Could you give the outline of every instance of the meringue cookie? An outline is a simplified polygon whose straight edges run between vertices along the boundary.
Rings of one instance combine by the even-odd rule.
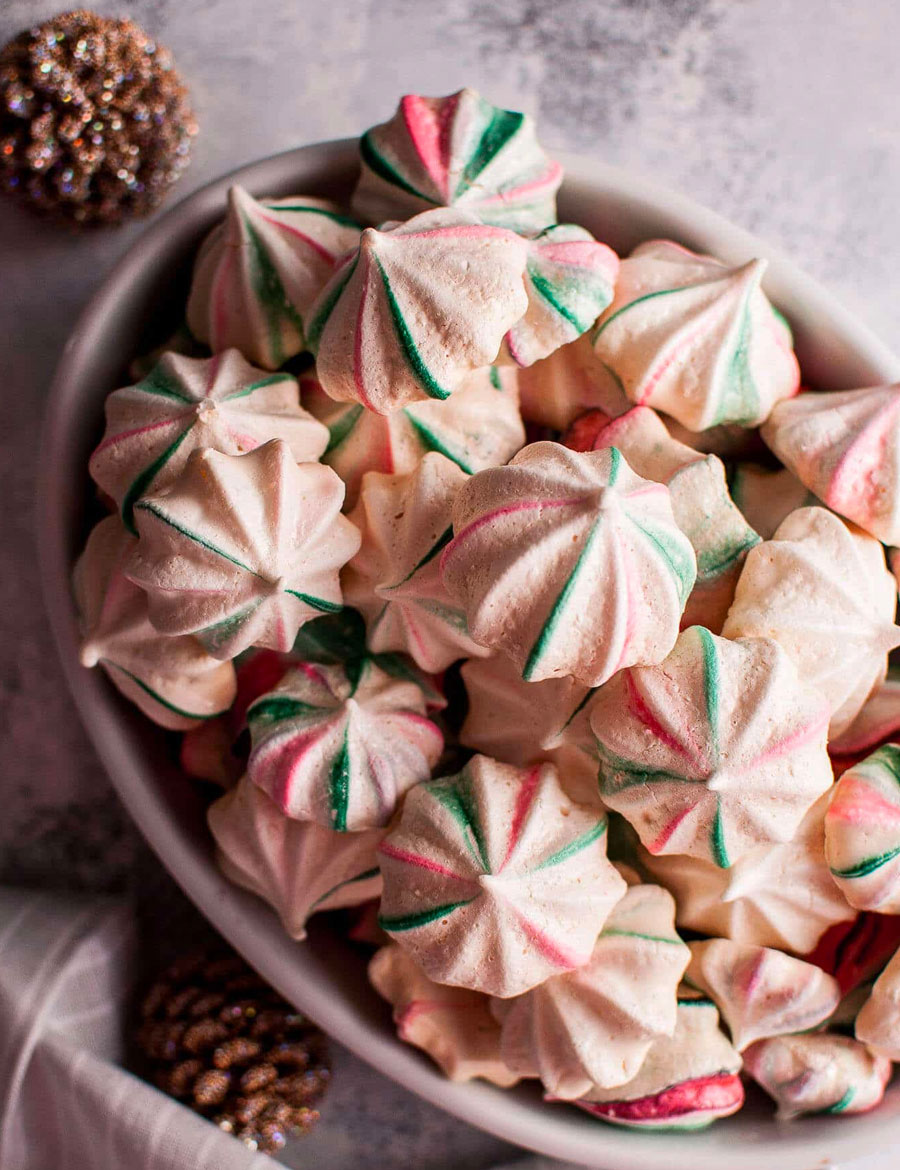
[[[735,599],[721,633],[728,638],[760,637],[776,639],[794,659],[801,678],[825,695],[831,711],[830,735],[835,738],[848,728],[871,692],[886,676],[888,651],[900,645],[900,627],[893,624],[897,600],[896,584],[886,567],[881,544],[822,508],[803,508],[788,515],[771,540],[750,551],[737,586]]]
[[[670,890],[677,902],[676,922],[679,926],[742,943],[778,948],[803,954],[813,949],[829,926],[855,918],[855,912],[833,882],[825,857],[824,818],[830,795],[828,791],[812,806],[794,836],[784,843],[752,849],[727,869],[722,869],[713,862],[683,855],[654,856],[641,849],[640,862],[655,880]]]
[[[271,799],[245,776],[235,787],[212,804],[207,813],[208,824],[217,845],[217,859],[220,869],[232,882],[252,891],[271,905],[281,919],[287,933],[297,940],[305,937],[305,923],[313,913],[360,904],[378,895],[382,885],[375,851],[383,833],[377,830],[357,833],[335,833],[312,821],[302,822],[287,818]]]
[[[449,592],[465,605],[471,636],[480,644],[499,649],[513,659],[528,682],[569,674],[586,686],[598,686],[617,671],[636,662],[659,662],[674,645],[681,613],[695,579],[696,561],[688,540],[674,522],[668,489],[638,477],[615,448],[581,454],[549,442],[538,442],[521,450],[506,467],[489,469],[472,477],[459,492],[453,507],[454,538],[442,555],[441,571]]]
[[[438,452],[426,454],[414,472],[391,476],[370,472],[364,476],[360,500],[349,517],[363,535],[360,550],[343,570],[342,587],[346,603],[358,609],[366,619],[368,646],[373,652],[404,651],[424,670],[437,673],[459,658],[490,654],[468,635],[465,615],[450,596],[440,577],[440,553],[452,537],[451,511],[454,498],[468,477],[459,467]]]
[[[601,1120],[625,1127],[645,1129],[700,1129],[740,1109],[744,1101],[744,1090],[739,1074],[743,1061],[720,1029],[717,1009],[709,999],[679,994],[675,1030],[671,1037],[660,1037],[653,1042],[637,1075],[624,1086],[604,1090],[595,1086],[575,1104]]]
[[[406,222],[364,231],[358,248],[344,259],[306,316],[308,343],[317,358],[317,375],[325,391],[336,400],[355,402],[384,415],[422,399],[443,400],[460,387],[469,372],[494,363],[507,330],[524,315],[529,305],[524,280],[528,245],[524,239],[505,229],[486,225],[470,214],[450,209],[439,209],[421,214]]]
[[[611,418],[625,412],[631,405],[614,376],[595,355],[589,335],[585,334],[575,341],[562,346],[547,357],[516,371],[522,416],[529,422],[561,431],[566,429],[579,415],[588,410],[600,410]]]
[[[529,366],[586,333],[611,301],[619,266],[618,256],[608,246],[599,242],[585,229],[573,224],[554,224],[529,240],[525,280],[528,302],[527,312],[506,334],[502,350],[503,358],[520,367]]]
[[[868,752],[889,738],[894,737],[900,729],[900,677],[889,669],[887,678],[874,689],[849,727],[839,736],[829,740],[829,753],[834,757],[846,757]]]
[[[554,974],[581,966],[590,959],[594,942],[610,910],[624,892],[624,883],[606,858],[606,818],[600,811],[572,804],[560,788],[554,767],[544,764],[523,770],[476,755],[458,775],[415,786],[407,795],[399,824],[389,833],[378,852],[385,881],[380,924],[435,981],[504,997],[517,996]]]
[[[305,347],[302,317],[330,277],[339,258],[358,243],[361,227],[340,213],[335,204],[304,196],[256,200],[238,185],[230,188],[225,219],[207,236],[197,256],[187,308],[187,322],[194,336],[215,351],[236,347],[250,360],[268,369],[276,369]]]
[[[817,505],[820,501],[786,468],[774,470],[751,463],[738,463],[729,471],[729,486],[732,498],[752,528],[765,540],[770,540],[778,528],[790,513],[798,509]]]
[[[118,690],[153,721],[171,730],[187,730],[216,717],[231,706],[236,690],[235,672],[231,663],[222,663],[209,656],[194,637],[163,637],[150,625],[146,595],[126,578],[125,566],[137,542],[125,530],[117,516],[103,519],[92,531],[72,577],[83,639],[79,657],[85,667],[101,665]]]
[[[381,996],[394,1006],[393,1016],[400,1039],[423,1050],[439,1065],[451,1081],[462,1082],[480,1078],[506,1088],[521,1079],[505,1067],[500,1058],[500,1028],[490,1012],[488,997],[476,991],[438,984],[428,978],[398,944],[392,943],[381,948],[371,959],[368,969],[370,981]]]
[[[335,469],[347,486],[345,508],[352,508],[357,502],[362,477],[367,470],[396,475],[412,471],[427,452],[436,451],[457,464],[467,474],[504,463],[525,443],[525,432],[518,406],[515,370],[493,366],[471,373],[448,401],[429,400],[410,404],[389,415],[380,415],[355,403],[338,402],[327,396],[313,374],[304,375],[300,382],[303,405],[329,429],[330,440],[322,460]]]
[[[230,456],[207,449],[193,451],[176,481],[165,492],[139,500],[134,513],[140,539],[128,563],[128,576],[148,592],[150,619],[160,634],[195,634],[213,657],[230,659],[253,644],[288,652],[302,623],[320,614],[339,611],[342,603],[337,571],[357,552],[360,532],[340,513],[344,487],[332,469],[313,463],[297,465],[286,442],[272,441],[243,456]]]
[[[850,1038],[839,1034],[817,1033],[780,1037],[759,1041],[743,1053],[745,1069],[778,1104],[777,1117],[782,1120],[789,1120],[804,1114],[826,1113],[830,1114],[861,1113],[876,1107],[881,1101],[892,1071],[891,1061]]]
[[[651,854],[683,853],[729,867],[756,846],[789,840],[812,804],[833,782],[826,746],[828,712],[820,694],[800,682],[791,660],[778,644],[768,639],[726,640],[694,626],[681,634],[671,655],[658,666],[634,667],[620,673],[597,694],[590,715],[600,754],[600,790],[605,802],[628,819]]]
[[[530,116],[494,107],[473,90],[467,88],[446,97],[403,96],[392,119],[367,131],[359,142],[363,169],[353,197],[353,209],[360,217],[377,224],[387,219],[405,219],[432,206],[455,206],[476,212],[486,222],[534,232],[556,221],[556,193],[564,176],[560,165],[548,158],[537,142],[534,125]]]
[[[690,942],[691,958],[685,977],[688,983],[711,997],[719,1009],[739,1052],[757,1040],[809,1030],[821,1024],[832,1015],[842,997],[837,981],[818,967],[771,948],[752,946],[722,939]]]
[[[106,432],[90,459],[89,472],[97,484],[117,503],[127,527],[133,525],[133,504],[144,495],[161,491],[176,479],[192,450],[208,447],[230,455],[240,455],[274,439],[285,439],[296,462],[315,462],[323,453],[329,441],[329,430],[299,406],[297,381],[286,373],[267,373],[248,364],[237,350],[229,349],[209,359],[194,359],[167,352],[142,382],[113,392],[106,400]]]
[[[893,1061],[900,1061],[900,950],[898,950],[875,982],[870,995],[863,1005],[856,1019],[855,1032],[857,1039]]]
[[[754,426],[764,421],[779,400],[792,396],[799,390],[799,370],[789,329],[760,288],[767,262],[757,259],[733,268],[711,257],[696,254],[670,241],[660,240],[641,244],[621,265],[614,300],[599,321],[593,337],[596,353],[620,378],[627,395],[635,404],[658,407],[695,432],[726,422]]]
[[[128,365],[128,375],[135,383],[145,380],[166,353],[173,353],[190,358],[208,358],[211,352],[208,347],[197,340],[190,331],[186,322],[182,322],[166,337],[162,343],[133,359]]]
[[[677,1020],[677,986],[691,954],[674,930],[674,903],[669,893],[651,884],[630,887],[608,918],[587,964],[570,973],[554,976],[512,1001],[497,1001],[491,1006],[501,1023],[501,1058],[512,1071],[524,1076],[539,1076],[549,1094],[566,1101],[584,1097],[595,1086],[605,1089],[628,1083],[638,1072],[654,1040],[673,1035]]]
[[[779,404],[762,430],[763,437],[772,450],[803,484],[829,507],[888,545],[900,544],[900,383],[893,385],[838,392],[805,392],[792,402]]]

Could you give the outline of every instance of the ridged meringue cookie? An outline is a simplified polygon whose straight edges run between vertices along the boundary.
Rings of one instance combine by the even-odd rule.
[[[891,1062],[850,1037],[822,1032],[761,1040],[747,1049],[743,1055],[745,1070],[778,1105],[777,1115],[780,1120],[790,1120],[805,1114],[848,1114],[865,1112],[874,1108],[881,1102],[892,1071]]]
[[[724,939],[710,939],[690,943],[691,959],[685,977],[686,982],[713,998],[729,1029],[734,1046],[741,1052],[757,1040],[809,1030],[821,1024],[831,1016],[841,999],[841,991],[836,980],[816,966],[772,948],[747,945]]]
[[[829,740],[829,753],[834,757],[842,758],[868,752],[900,732],[900,676],[889,667],[888,676],[871,693],[850,726],[839,736]]]
[[[663,1036],[653,1042],[636,1076],[623,1086],[611,1089],[593,1088],[575,1103],[593,1116],[610,1123],[629,1128],[695,1130],[736,1112],[744,1103],[744,1090],[739,1074],[743,1061],[719,1027],[718,1011],[711,1000],[679,993],[675,1031],[671,1037]]]
[[[178,478],[165,492],[140,499],[133,512],[140,539],[130,558],[127,574],[147,592],[151,622],[161,634],[195,634],[211,655],[223,659],[232,658],[253,644],[288,652],[302,623],[321,614],[337,612],[342,604],[338,571],[359,549],[360,532],[340,513],[344,487],[333,470],[316,463],[297,465],[287,444],[277,439],[243,456],[230,456],[207,449],[193,451]]]
[[[889,914],[900,914],[900,744],[889,743],[879,748],[872,754],[843,773],[836,785],[825,819],[826,855],[832,876],[848,902],[855,908]]]
[[[569,427],[578,416],[589,410],[601,410],[611,418],[624,413],[631,405],[615,378],[595,355],[589,334],[585,334],[576,340],[560,347],[547,357],[515,372],[522,416],[527,421],[561,431]]]
[[[732,498],[752,528],[765,540],[771,539],[778,528],[791,512],[810,506],[815,506],[820,502],[786,467],[776,470],[749,463],[737,463],[730,468],[728,479]]]
[[[886,544],[900,544],[900,383],[892,385],[837,392],[805,392],[791,402],[778,404],[762,431],[763,438],[776,455],[821,502]]]
[[[317,461],[330,441],[327,428],[300,407],[297,381],[287,373],[269,373],[251,366],[235,348],[206,359],[196,359],[167,352],[140,383],[114,391],[106,400],[106,431],[88,466],[93,480],[117,503],[127,527],[133,526],[133,506],[140,497],[167,488],[182,470],[190,452],[198,448],[211,448],[230,455],[241,455],[272,439],[284,439],[297,463]]]
[[[491,1006],[501,1023],[501,1058],[510,1069],[522,1076],[539,1076],[549,1094],[566,1101],[584,1097],[595,1086],[606,1089],[627,1083],[637,1074],[654,1040],[674,1034],[677,1020],[677,988],[690,954],[674,930],[674,903],[669,893],[654,885],[639,885],[630,887],[608,917],[588,963],[567,974],[555,975],[514,1000],[497,1001]]]
[[[525,279],[529,306],[523,317],[506,334],[501,352],[504,359],[520,367],[529,366],[586,333],[611,301],[619,266],[618,256],[606,245],[596,240],[586,229],[573,224],[554,224],[529,240]]]
[[[855,1034],[857,1039],[893,1061],[900,1061],[900,950],[898,950],[876,980],[869,996],[863,1005],[855,1021]]]
[[[674,521],[668,489],[637,476],[616,448],[581,454],[551,442],[538,442],[524,448],[503,468],[488,469],[470,478],[456,498],[453,510],[454,538],[442,555],[441,569],[446,586],[466,609],[470,633],[477,643],[501,650],[515,662],[528,682],[569,675],[586,686],[596,686],[633,662],[660,662],[674,644],[682,611],[695,580],[696,563],[692,547]]]
[[[350,518],[363,535],[360,550],[342,572],[342,587],[346,603],[358,609],[366,619],[368,647],[374,652],[405,651],[422,669],[436,674],[458,659],[490,654],[469,636],[464,613],[451,598],[440,576],[440,553],[452,537],[451,504],[468,476],[455,464],[437,452],[427,453],[414,471],[392,476],[371,472],[364,475],[360,499]]]
[[[404,223],[385,225],[385,230],[365,229],[357,249],[346,256],[305,318],[309,345],[317,357],[317,375],[325,391],[336,400],[355,402],[384,415],[422,399],[446,400],[470,372],[494,363],[507,330],[523,317],[529,305],[524,281],[528,244],[523,238],[503,228],[488,226],[469,213],[443,208],[418,215]]]
[[[218,866],[230,881],[252,891],[273,907],[291,938],[304,939],[306,922],[315,912],[357,905],[378,896],[382,885],[375,850],[384,833],[377,830],[355,833],[336,833],[311,821],[302,822],[286,817],[273,801],[245,775],[236,786],[212,804],[207,813],[209,827],[216,842]]]
[[[605,802],[631,822],[651,854],[687,854],[727,868],[756,846],[789,840],[814,802],[833,782],[826,746],[828,710],[820,694],[800,682],[788,654],[772,640],[752,638],[736,642],[715,636],[700,626],[682,632],[670,656],[658,666],[633,667],[622,672],[599,691],[591,709],[591,723],[600,753],[600,790]]]
[[[187,321],[193,335],[216,351],[236,347],[251,361],[274,370],[305,347],[302,317],[329,279],[339,258],[358,243],[361,227],[340,213],[335,204],[305,196],[256,200],[238,185],[229,190],[226,217],[205,239],[196,258],[187,308]]]
[[[188,730],[227,711],[235,697],[236,684],[234,667],[209,656],[194,637],[162,637],[150,623],[146,595],[125,576],[125,568],[136,543],[115,515],[102,520],[92,531],[74,570],[73,585],[83,638],[79,658],[85,667],[101,666],[119,691],[153,721],[170,730]]]
[[[785,648],[796,663],[801,678],[824,694],[831,710],[830,735],[835,738],[848,728],[872,691],[886,676],[888,651],[900,645],[900,628],[893,623],[897,604],[897,585],[886,567],[882,545],[823,508],[803,508],[790,514],[772,538],[749,552],[722,633],[727,638],[773,638]]]
[[[263,789],[289,818],[314,821],[338,832],[358,831],[387,824],[400,798],[412,785],[429,778],[443,748],[443,735],[426,716],[424,694],[414,682],[392,677],[368,659],[345,667],[303,663],[287,673],[275,689],[252,703],[246,715],[253,743],[247,770],[253,782]]]
[[[536,231],[556,221],[556,193],[564,176],[561,166],[548,158],[538,144],[532,119],[524,114],[495,107],[470,88],[444,97],[404,96],[391,120],[368,130],[360,140],[362,172],[352,199],[355,214],[375,224],[388,219],[405,219],[432,206],[454,206],[476,212],[485,222],[500,224],[521,231]]]
[[[363,475],[368,471],[397,474],[413,471],[425,454],[434,451],[444,455],[468,474],[504,463],[525,444],[525,432],[518,406],[515,369],[492,366],[471,373],[448,401],[429,400],[410,404],[388,415],[377,414],[356,403],[338,402],[327,396],[313,372],[300,378],[303,405],[328,428],[330,437],[322,461],[333,467],[346,485],[345,510],[356,505]]]
[[[427,977],[399,945],[391,943],[379,950],[370,961],[368,969],[370,981],[381,996],[392,1004],[394,1021],[400,1039],[425,1051],[441,1068],[451,1081],[462,1082],[479,1078],[507,1088],[521,1079],[505,1067],[500,1058],[500,1028],[490,1011],[488,997],[477,991],[435,983]]]
[[[624,883],[606,857],[606,817],[601,811],[576,805],[562,793],[554,767],[547,764],[521,769],[476,755],[458,775],[418,785],[407,794],[399,824],[388,834],[378,854],[385,881],[380,922],[434,981],[503,997],[517,996],[557,973],[581,966],[590,959],[594,942],[611,909],[624,892]]]
[[[824,818],[830,795],[828,791],[811,807],[794,836],[784,843],[754,848],[725,870],[711,861],[682,855],[655,856],[641,849],[640,865],[673,894],[677,906],[676,921],[679,926],[738,942],[776,948],[804,954],[812,950],[829,926],[855,918],[855,913],[833,881],[825,857]]]
[[[593,336],[595,352],[618,375],[629,398],[636,404],[652,406],[666,412],[692,431],[701,431],[723,423],[737,423],[750,427],[765,421],[776,403],[799,390],[799,370],[789,329],[760,288],[767,262],[759,259],[734,267],[662,239],[641,244],[621,265],[614,300],[599,321]]]

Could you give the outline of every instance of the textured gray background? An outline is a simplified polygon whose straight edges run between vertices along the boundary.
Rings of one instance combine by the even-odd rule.
[[[889,0],[579,0],[444,0],[431,6],[415,0],[137,0],[100,9],[133,16],[173,49],[194,96],[201,127],[193,165],[180,185],[179,196],[240,163],[305,142],[355,133],[389,114],[400,92],[441,93],[472,84],[496,102],[537,114],[546,146],[578,150],[640,171],[688,193],[777,244],[834,290],[890,343],[900,347],[900,215],[900,108],[897,100],[896,47],[900,41],[900,4]],[[73,238],[3,203],[0,207],[0,343],[4,418],[0,433],[0,522],[3,526],[0,633],[9,652],[0,661],[0,755],[4,778],[4,815],[0,820],[0,878],[116,889],[153,865],[136,841],[79,726],[61,680],[41,608],[34,550],[32,499],[39,422],[52,368],[81,306],[141,227]],[[304,1149],[323,1166],[381,1166],[394,1159],[418,1166],[486,1165],[504,1148],[421,1105],[343,1055],[325,1130]],[[61,7],[42,0],[2,0],[0,42]]]

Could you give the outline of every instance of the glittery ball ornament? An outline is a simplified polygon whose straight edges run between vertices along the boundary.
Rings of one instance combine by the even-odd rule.
[[[0,51],[0,189],[20,197],[34,208],[79,225],[113,223],[153,211],[188,164],[192,137],[198,132],[185,87],[175,71],[171,54],[131,20],[106,18],[84,9],[65,13],[21,33]]]

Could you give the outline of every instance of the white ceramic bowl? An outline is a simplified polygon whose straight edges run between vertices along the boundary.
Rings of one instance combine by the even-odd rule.
[[[396,1040],[388,1009],[368,986],[360,955],[318,922],[304,944],[293,943],[265,904],[228,883],[215,867],[202,804],[191,784],[174,768],[164,736],[120,698],[100,672],[89,672],[78,665],[76,617],[69,585],[70,567],[82,544],[89,489],[86,460],[102,429],[102,403],[108,391],[125,382],[128,360],[163,338],[182,314],[191,257],[204,232],[223,214],[227,187],[237,179],[254,194],[348,195],[357,169],[355,143],[343,141],[305,147],[250,165],[190,196],[151,227],[116,268],[87,307],[63,353],[52,390],[44,432],[39,493],[38,536],[46,600],[65,673],[82,718],[122,800],[157,853],[196,905],[272,984],[336,1038],[382,1072],[446,1110],[501,1137],[561,1159],[614,1170],[806,1170],[900,1146],[900,1084],[893,1088],[877,1111],[860,1117],[811,1118],[785,1125],[774,1122],[769,1104],[756,1100],[737,1116],[698,1134],[647,1134],[611,1128],[570,1107],[543,1103],[534,1084],[506,1092],[481,1083],[452,1084],[420,1053]],[[611,167],[571,157],[560,199],[560,219],[581,223],[623,254],[646,238],[666,236],[734,262],[768,255],[767,291],[791,320],[806,378],[824,388],[846,388],[900,379],[899,361],[813,281],[759,241],[686,198]]]

